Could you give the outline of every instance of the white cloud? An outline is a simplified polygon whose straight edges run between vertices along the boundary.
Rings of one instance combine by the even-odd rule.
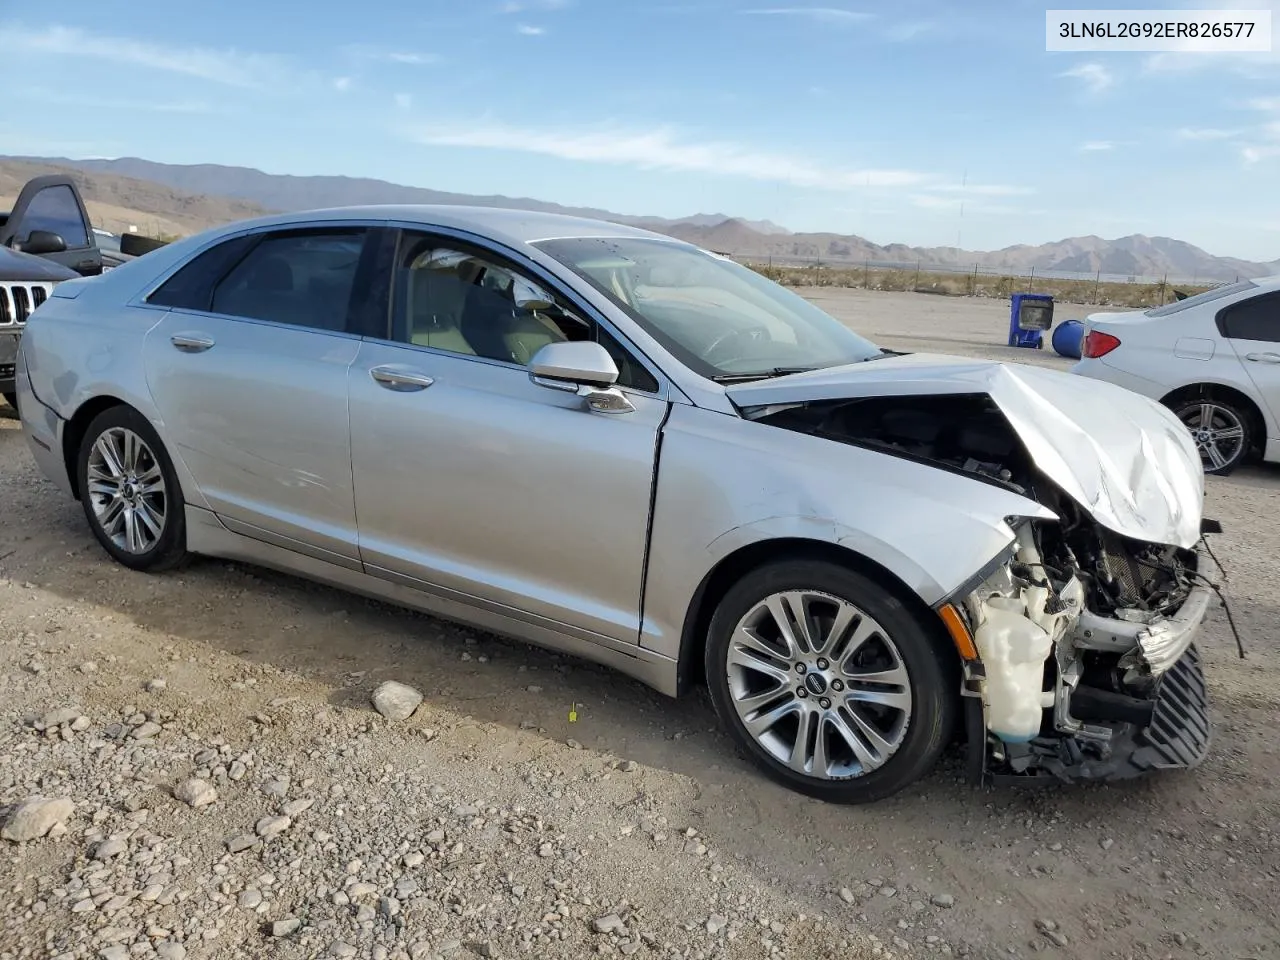
[[[352,59],[403,65],[420,66],[439,64],[442,58],[435,53],[398,49],[389,49],[363,44],[353,44],[343,48],[344,53]]]
[[[1083,152],[1105,152],[1114,150],[1116,145],[1114,141],[1098,140],[1083,142],[1078,149]]]
[[[745,15],[779,16],[793,16],[828,24],[834,23],[849,24],[873,18],[872,14],[840,8],[803,6],[804,7],[780,7],[748,9],[739,12]]]
[[[546,32],[544,27],[525,24],[519,24],[516,29],[519,34],[527,36],[543,36]]]
[[[937,176],[906,169],[865,169],[824,165],[795,155],[763,151],[726,141],[694,141],[666,128],[643,130],[608,127],[577,129],[528,128],[484,121],[418,126],[403,130],[408,138],[423,145],[476,148],[533,153],[570,161],[611,164],[645,169],[739,177],[758,181],[783,182],[798,187],[840,191],[873,188],[915,187],[923,191],[949,192],[959,188],[941,181]],[[1027,193],[1027,188],[977,184],[963,188],[973,194],[994,196]]]
[[[241,52],[235,50],[155,44],[130,38],[93,34],[76,27],[52,26],[36,30],[16,25],[1,25],[0,30],[0,48],[20,50],[24,52],[105,61],[185,75],[229,86],[248,88],[276,86],[292,77],[292,73],[280,58],[267,55]]]
[[[333,87],[340,92],[344,92],[350,89],[353,80],[349,77],[344,76],[342,77],[334,78],[332,82]]]
[[[216,114],[224,111],[206,102],[190,100],[173,101],[102,97],[79,93],[71,94],[45,88],[27,88],[17,87],[7,91],[15,102],[33,101],[56,105],[86,107],[94,109],[181,114]]]
[[[394,63],[414,65],[426,65],[438,63],[440,58],[436,55],[414,52],[391,51],[386,54],[385,59]]]
[[[1178,130],[1176,135],[1179,139],[1191,141],[1213,141],[1230,139],[1239,135],[1239,131],[1219,128],[1197,128],[1185,127]]]
[[[894,42],[908,42],[920,36],[933,32],[936,27],[935,23],[931,21],[908,21],[889,27],[885,32],[886,38]]]
[[[398,93],[394,95],[394,102],[396,106],[401,109],[408,109],[412,107],[412,96],[407,93]]]
[[[1111,87],[1115,81],[1114,75],[1108,68],[1098,62],[1089,62],[1079,64],[1063,72],[1059,76],[1081,80],[1088,90],[1093,93],[1099,93]]]

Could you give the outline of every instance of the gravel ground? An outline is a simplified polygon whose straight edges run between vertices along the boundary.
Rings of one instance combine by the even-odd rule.
[[[912,790],[871,808],[821,805],[763,781],[718,732],[702,695],[676,703],[600,668],[261,570],[209,560],[161,577],[134,574],[105,560],[77,507],[40,480],[15,422],[0,408],[0,495],[7,507],[0,531],[0,820],[11,834],[44,837],[0,840],[0,958],[452,957],[821,957],[916,956],[1138,958],[1280,957],[1280,750],[1276,742],[1280,583],[1280,469],[1256,467],[1210,483],[1206,510],[1226,527],[1216,541],[1248,659],[1238,660],[1222,610],[1213,610],[1202,642],[1218,726],[1214,751],[1202,768],[1113,787],[978,790],[962,785],[958,753]],[[1002,344],[1007,304],[821,289],[812,298],[886,345],[1065,364],[1050,351],[1009,351]],[[414,686],[425,698],[408,719],[387,720],[372,707],[371,694],[388,679]]]

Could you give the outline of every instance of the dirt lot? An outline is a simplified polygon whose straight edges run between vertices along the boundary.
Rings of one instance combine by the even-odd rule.
[[[172,575],[138,576],[106,561],[77,507],[39,479],[19,431],[0,411],[0,812],[33,794],[75,802],[59,837],[0,845],[0,959],[60,957],[584,957],[833,957],[895,956],[1264,958],[1280,956],[1280,751],[1276,737],[1280,646],[1280,469],[1254,467],[1209,484],[1207,512],[1226,527],[1215,542],[1249,658],[1239,661],[1222,612],[1215,609],[1202,642],[1218,724],[1215,749],[1203,768],[1126,785],[1021,792],[964,787],[957,754],[907,794],[866,809],[823,806],[765,782],[729,748],[701,695],[676,704],[608,671],[259,570],[207,560]],[[1003,348],[1007,304],[820,289],[813,298],[886,346],[1067,364],[1051,352]],[[369,708],[369,692],[387,678],[415,685],[426,699],[411,719],[392,724]],[[218,799],[196,808],[172,795],[191,776],[210,783]]]

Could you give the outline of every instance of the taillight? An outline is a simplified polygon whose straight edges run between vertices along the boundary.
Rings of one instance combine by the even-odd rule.
[[[1115,335],[1099,331],[1092,330],[1086,335],[1082,348],[1082,357],[1091,359],[1102,357],[1120,346],[1121,342]]]

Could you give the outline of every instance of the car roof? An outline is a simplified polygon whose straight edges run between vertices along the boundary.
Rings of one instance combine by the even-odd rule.
[[[542,240],[573,237],[625,237],[658,239],[680,244],[669,236],[638,228],[603,220],[555,213],[486,206],[436,204],[371,204],[317,209],[260,217],[227,226],[236,228],[298,225],[318,221],[358,221],[379,220],[410,222],[471,232],[515,245],[531,243]]]

